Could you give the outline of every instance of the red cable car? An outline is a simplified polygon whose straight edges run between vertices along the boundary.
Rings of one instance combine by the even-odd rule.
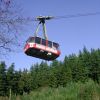
[[[40,21],[36,31],[35,34],[35,36],[33,37],[29,37],[29,38],[26,42],[26,44],[24,48],[25,55],[26,53],[29,57],[30,56],[46,60],[51,61],[49,60],[54,60],[58,57],[60,56],[59,44],[48,40],[46,33],[45,19],[46,20],[48,20],[52,18],[50,17],[40,17],[42,16],[36,18],[38,19],[36,20]],[[44,34],[44,37],[45,39],[42,38],[37,36],[37,33],[39,26],[42,22]]]

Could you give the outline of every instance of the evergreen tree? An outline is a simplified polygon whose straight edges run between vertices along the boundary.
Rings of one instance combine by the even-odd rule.
[[[40,86],[47,86],[49,82],[49,69],[47,63],[48,62],[44,62],[42,61],[40,65],[39,72],[38,74]]]
[[[7,83],[8,91],[8,95],[11,91],[11,95],[14,91],[14,83],[15,83],[14,79],[14,75],[15,71],[14,68],[15,66],[13,62],[11,65],[7,70]]]
[[[13,83],[13,93],[16,95],[20,94],[19,93],[19,82],[21,75],[20,71],[16,71],[14,72]]]
[[[65,86],[67,82],[68,83],[72,81],[72,65],[71,64],[73,63],[70,63],[69,57],[65,56],[63,64],[63,68],[62,73],[63,71],[64,77],[63,75],[65,82]]]
[[[99,83],[100,79],[99,81],[100,77],[100,51],[98,50],[91,49],[91,61],[89,71],[90,69],[90,76],[92,79],[98,83]]]
[[[83,54],[80,50],[79,55],[77,59],[77,66],[75,68],[75,72],[76,74],[75,75],[76,79],[74,80],[78,81],[82,81],[83,82],[87,80],[88,78],[89,69],[88,71],[89,63],[89,53],[85,47],[83,49]]]
[[[63,85],[61,81],[62,80],[62,76],[61,67],[63,66],[61,66],[59,61],[55,60],[54,60],[50,66],[50,73],[49,86],[52,87],[56,87],[60,86],[61,83]]]
[[[39,88],[40,87],[39,84],[39,75],[38,74],[40,69],[38,68],[40,68],[38,62],[36,65],[35,63],[32,67],[31,65],[30,73],[31,71],[32,81],[32,88],[33,90]]]
[[[30,93],[30,92],[32,89],[31,90],[32,86],[32,78],[30,73],[25,69],[21,74],[21,75],[18,86],[19,88],[19,93],[21,94],[26,93]]]
[[[7,82],[6,77],[6,67],[5,62],[1,62],[0,65],[0,96],[6,96],[7,92],[7,87],[6,80]]]
[[[40,87],[45,86],[43,87],[48,86],[49,80],[49,69],[47,63],[42,61],[40,65],[38,64],[35,65],[31,67],[31,72],[33,83],[33,87],[34,89]]]

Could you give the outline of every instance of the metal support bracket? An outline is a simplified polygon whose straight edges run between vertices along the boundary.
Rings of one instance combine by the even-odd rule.
[[[39,36],[37,35],[41,22],[39,22],[39,23],[34,34],[35,37]]]
[[[47,41],[48,39],[48,37],[46,31],[46,26],[45,21],[46,20],[42,21],[43,31],[44,37]]]
[[[35,36],[36,37],[37,37],[38,29],[39,31],[40,24],[42,24],[43,30],[43,34],[45,39],[48,40],[47,32],[46,31],[46,27],[45,20],[49,20],[53,18],[54,17],[48,16],[39,16],[38,18],[37,16],[37,21],[39,21],[39,23],[36,30],[34,34]]]

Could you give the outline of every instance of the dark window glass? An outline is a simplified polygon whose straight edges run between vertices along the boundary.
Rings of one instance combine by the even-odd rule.
[[[59,48],[59,44],[53,42],[53,48],[58,49]]]
[[[48,41],[48,47],[51,47],[52,49],[52,42],[50,41]]]
[[[26,42],[30,43],[28,42],[34,42],[34,37],[30,37]]]
[[[35,39],[35,43],[41,44],[41,38],[37,37]]]
[[[46,47],[46,40],[44,39],[42,39],[42,45],[45,45]]]

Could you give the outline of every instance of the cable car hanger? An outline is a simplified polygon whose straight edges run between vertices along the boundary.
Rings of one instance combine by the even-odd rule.
[[[39,28],[40,24],[42,24],[43,29],[44,39],[48,40],[48,37],[46,31],[46,27],[45,20],[49,20],[53,18],[52,16],[39,16],[35,19],[38,19],[36,20],[40,22],[39,23],[36,30],[34,34],[35,34],[35,37],[37,37],[37,35]]]

